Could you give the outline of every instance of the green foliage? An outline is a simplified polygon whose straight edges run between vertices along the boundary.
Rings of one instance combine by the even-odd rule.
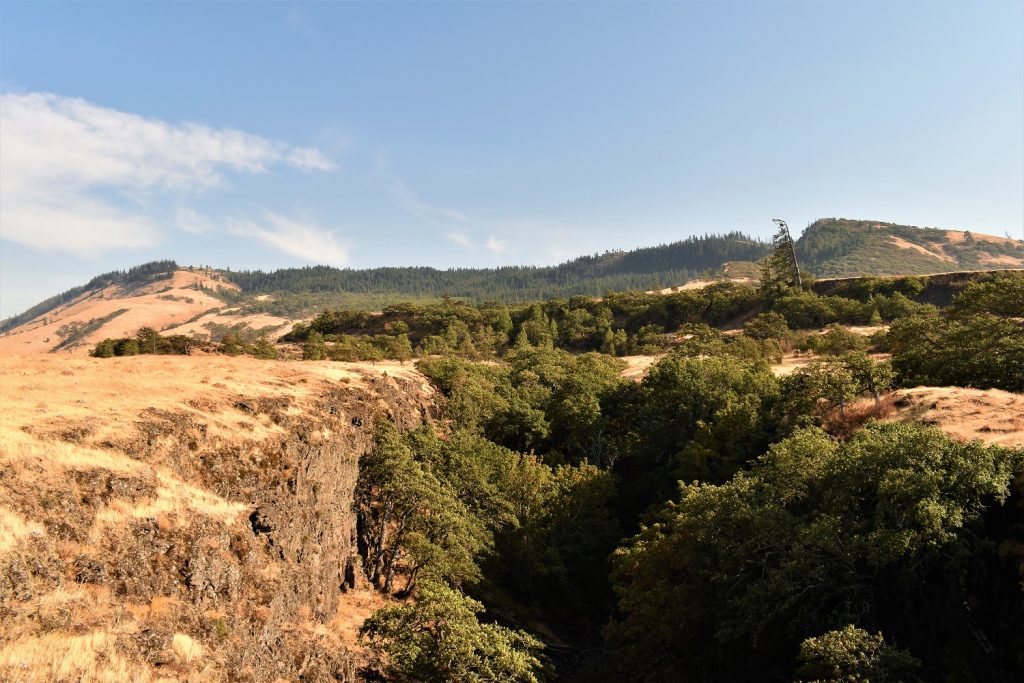
[[[887,336],[888,345],[892,353],[892,365],[900,382],[905,386],[929,385],[936,386],[952,385],[1004,389],[1010,391],[1024,391],[1024,325],[1017,321],[983,313],[961,317],[916,316],[899,320],[893,324]]]
[[[89,354],[95,357],[104,358],[115,356],[132,356],[142,354],[175,355],[189,355],[192,349],[201,344],[196,339],[182,335],[161,336],[155,329],[144,327],[139,329],[134,338],[106,339],[99,342]]]
[[[387,680],[432,683],[495,683],[502,681],[521,683],[535,683],[543,679],[544,667],[540,657],[542,646],[538,640],[523,632],[480,621],[478,615],[484,611],[483,605],[440,583],[426,582],[422,587],[415,603],[383,608],[369,617],[360,630],[360,640],[386,661],[384,667]]]
[[[413,592],[420,574],[455,583],[480,578],[475,557],[491,544],[492,538],[482,519],[472,514],[451,484],[435,474],[435,470],[389,422],[381,422],[376,432],[374,449],[360,460],[360,472],[356,493],[361,545],[365,548],[368,578],[388,593],[393,592],[395,578],[399,571],[407,575],[405,592]]]
[[[790,289],[801,288],[800,272],[795,253],[795,246],[785,222],[778,221],[778,229],[772,240],[772,251],[762,260],[760,282],[762,291],[767,297],[772,298]]]
[[[976,239],[960,241],[951,240],[943,230],[872,221],[822,218],[807,227],[797,244],[797,253],[802,263],[820,277],[847,277],[865,274],[922,274],[983,268],[989,257],[1003,255],[1024,260],[1024,242],[983,242]],[[907,242],[920,248],[898,246],[896,240]]]
[[[289,292],[314,295],[324,293],[347,295],[354,293],[377,298],[377,304],[365,308],[381,308],[380,302],[429,298],[436,299],[449,295],[478,302],[490,300],[511,303],[577,295],[598,296],[606,290],[652,290],[677,285],[700,276],[705,271],[718,268],[726,261],[754,261],[768,252],[768,245],[740,233],[689,238],[667,245],[581,257],[553,267],[507,267],[484,269],[385,268],[365,270],[340,269],[323,266],[280,270],[272,272],[250,271],[231,273],[230,278],[245,294]]]
[[[959,294],[954,298],[952,308],[955,315],[968,316],[986,313],[1002,316],[1024,316],[1024,274],[1004,274],[985,282],[971,283]]]
[[[94,349],[90,352],[90,356],[101,358],[108,358],[114,356],[115,340],[108,338],[98,342]]]
[[[679,501],[668,505],[630,544],[615,553],[613,575],[620,611],[607,633],[625,671],[635,680],[684,680],[769,678],[785,674],[779,654],[794,649],[803,639],[867,616],[884,614],[901,642],[918,643],[922,654],[936,650],[935,630],[921,631],[917,624],[938,620],[953,629],[966,627],[961,595],[933,583],[925,599],[919,598],[923,580],[937,571],[954,577],[967,571],[969,554],[977,547],[976,529],[985,507],[1005,500],[1015,473],[1021,473],[1022,452],[952,442],[935,429],[895,424],[872,424],[846,442],[835,442],[816,429],[802,430],[771,448],[752,470],[720,485],[697,483],[682,486]]]
[[[302,356],[303,360],[325,360],[327,357],[327,349],[322,335],[314,329],[308,336],[302,348]]]
[[[629,431],[617,430],[619,441],[636,461],[622,463],[637,483],[646,482],[658,495],[649,490],[643,497],[649,502],[669,497],[674,480],[724,481],[767,446],[772,432],[770,419],[771,407],[778,396],[778,382],[766,365],[723,358],[686,358],[671,356],[653,366],[636,392],[631,392],[631,405],[620,407],[620,414],[629,424]],[[637,468],[647,471],[642,476]]]
[[[125,338],[118,340],[114,340],[114,355],[119,356],[133,356],[142,353],[138,340],[134,338]]]
[[[886,644],[881,633],[873,634],[849,624],[840,629],[830,631],[820,636],[808,638],[801,643],[799,657],[802,664],[797,671],[803,681],[810,683],[840,683],[905,682],[918,680],[915,674],[921,662],[906,652]]]
[[[826,328],[825,332],[819,335],[813,334],[805,338],[802,346],[819,354],[826,355],[840,355],[853,351],[864,351],[868,345],[868,341],[866,337],[838,324],[831,324]]]
[[[751,338],[759,340],[772,339],[787,339],[790,335],[790,330],[785,317],[778,312],[770,311],[759,315],[744,325],[744,334]]]
[[[416,366],[435,383],[446,398],[448,414],[462,427],[476,432],[501,445],[522,452],[545,452],[550,462],[606,462],[609,455],[609,442],[601,405],[602,399],[621,384],[622,362],[604,355],[591,353],[575,356],[564,351],[530,348],[510,354],[508,366],[478,366],[451,358],[421,361]]]
[[[221,345],[221,352],[227,355],[235,356],[244,354],[248,352],[248,346],[241,340],[237,334],[229,333],[222,338]]]
[[[255,358],[269,360],[276,360],[278,356],[277,350],[273,343],[265,336],[261,335],[252,345],[251,353]]]

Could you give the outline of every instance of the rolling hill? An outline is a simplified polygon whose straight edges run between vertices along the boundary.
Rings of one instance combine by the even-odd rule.
[[[819,278],[848,277],[863,275],[898,275],[927,274],[951,271],[1024,268],[1024,241],[967,231],[927,228],[874,221],[829,218],[816,221],[807,228],[797,242],[797,252],[802,264]]]
[[[102,338],[129,336],[144,325],[165,333],[220,339],[226,332],[244,330],[275,335],[287,331],[294,322],[308,319],[327,308],[380,309],[395,302],[436,300],[446,295],[477,302],[489,300],[519,302],[577,295],[597,296],[608,290],[669,291],[690,282],[692,287],[720,278],[750,283],[758,276],[756,261],[767,253],[769,245],[738,232],[690,238],[676,243],[582,257],[551,267],[520,266],[488,269],[381,268],[358,270],[321,266],[264,271],[237,272],[180,267],[174,261],[158,261],[98,276],[88,283],[48,299],[0,323],[0,353],[67,351],[83,353]],[[991,235],[848,219],[821,219],[808,226],[796,244],[803,267],[820,278],[838,278],[862,275],[907,275],[969,270],[1024,268],[1024,242]]]

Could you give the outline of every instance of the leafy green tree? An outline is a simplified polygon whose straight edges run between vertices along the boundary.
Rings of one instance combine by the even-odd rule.
[[[939,386],[949,385],[1004,389],[1010,391],[1024,391],[1024,326],[1014,320],[983,313],[977,315],[947,318],[936,315],[914,316],[894,322],[887,336],[889,347],[892,353],[892,366],[900,382],[906,386],[924,385]]]
[[[1021,316],[1024,312],[1024,274],[1006,274],[984,282],[971,283],[953,299],[952,308],[957,315],[968,316],[986,313],[1003,316]]]
[[[600,348],[601,353],[614,356],[616,353],[617,349],[615,341],[615,336],[611,328],[607,328],[602,335],[602,340]]]
[[[394,592],[395,578],[400,572],[406,575],[405,593],[415,591],[417,581],[422,573],[454,583],[480,578],[475,557],[491,545],[492,537],[482,519],[472,513],[460,499],[457,491],[443,481],[426,460],[416,457],[411,444],[386,420],[378,426],[373,450],[361,458],[356,495],[361,543],[365,550],[368,579],[387,593]]]
[[[721,485],[696,483],[682,486],[679,500],[668,505],[613,557],[613,580],[618,598],[618,614],[606,632],[623,670],[634,680],[741,680],[785,676],[787,663],[778,657],[808,637],[866,618],[885,619],[885,630],[920,654],[937,652],[948,634],[968,632],[975,626],[960,585],[972,565],[972,554],[987,546],[978,536],[985,509],[1006,499],[1012,479],[1023,471],[1024,452],[951,441],[937,430],[918,426],[872,423],[845,442],[834,441],[818,429],[801,430],[771,448],[752,469]],[[973,656],[983,663],[988,656],[972,638]]]
[[[790,334],[790,329],[784,316],[774,311],[770,311],[758,315],[752,320],[744,325],[744,334],[752,338],[760,340],[769,339],[786,339]]]
[[[840,324],[830,324],[822,335],[812,335],[807,338],[807,345],[817,353],[825,355],[840,355],[850,351],[862,351],[867,348],[867,340],[864,336],[850,330]]]
[[[93,357],[102,358],[107,358],[115,356],[115,340],[111,339],[104,339],[96,344],[94,348],[90,353]]]
[[[157,354],[162,352],[165,346],[165,341],[155,329],[148,327],[144,327],[139,329],[136,335],[140,352],[146,354]]]
[[[894,648],[886,643],[881,633],[872,634],[851,624],[819,636],[806,639],[800,645],[799,658],[802,664],[797,671],[803,681],[810,683],[883,683],[887,681],[905,683],[918,680],[916,674],[921,662],[905,651]]]
[[[303,360],[325,360],[327,357],[327,349],[322,334],[314,329],[307,338],[302,350],[303,356]]]
[[[135,338],[126,338],[115,341],[114,350],[116,356],[130,356],[139,355],[141,352],[139,341]]]
[[[630,458],[621,460],[621,473],[631,479],[630,487],[639,487],[644,506],[661,501],[671,495],[673,483],[677,480],[723,481],[763,450],[769,441],[771,408],[778,395],[778,382],[766,365],[725,358],[685,358],[669,356],[652,367],[632,402],[633,407],[623,406],[620,410],[636,413],[627,420],[631,431],[617,430],[620,449],[631,453]]]
[[[259,359],[272,360],[276,360],[278,356],[277,350],[273,343],[265,336],[261,335],[252,345],[252,355]]]
[[[827,362],[815,362],[797,371],[807,379],[806,386],[811,398],[816,401],[823,401],[828,408],[838,408],[841,417],[845,417],[846,405],[858,395],[858,386],[851,371],[841,363]]]
[[[360,629],[360,640],[381,658],[387,680],[432,683],[497,683],[505,681],[520,683],[537,683],[544,678],[544,666],[541,659],[542,643],[524,632],[480,621],[477,615],[484,611],[483,605],[440,583],[428,582],[423,585],[415,602],[381,609],[369,617]]]
[[[228,355],[235,356],[244,354],[247,350],[247,345],[241,340],[237,334],[233,333],[228,333],[223,338],[221,342],[221,351]]]
[[[839,357],[838,361],[850,374],[854,383],[854,390],[857,394],[868,393],[873,397],[878,404],[882,393],[891,389],[894,384],[895,376],[891,363],[887,361],[875,361],[865,353],[855,351],[846,353]]]

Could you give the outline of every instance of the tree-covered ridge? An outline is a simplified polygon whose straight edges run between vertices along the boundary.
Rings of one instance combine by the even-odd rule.
[[[811,223],[797,242],[797,253],[802,265],[819,277],[841,277],[868,274],[922,274],[961,270],[982,269],[986,267],[1024,267],[1024,241],[976,239],[968,232],[957,238],[951,238],[949,231],[875,221],[823,218]]]
[[[10,330],[75,299],[83,294],[113,285],[139,285],[171,277],[178,267],[174,260],[159,260],[146,263],[123,270],[113,271],[96,276],[86,283],[49,298],[30,308],[22,313],[0,321],[0,333]]]
[[[651,289],[679,285],[729,261],[755,261],[767,253],[768,245],[738,232],[692,237],[671,244],[582,257],[554,266],[506,266],[493,269],[459,268],[443,270],[427,267],[393,267],[357,270],[318,266],[277,270],[272,272],[248,271],[230,273],[228,277],[246,293],[267,293],[280,292],[301,293],[339,292],[400,294],[409,297],[440,297],[446,295],[474,300],[530,301],[577,294],[598,295],[607,290]]]

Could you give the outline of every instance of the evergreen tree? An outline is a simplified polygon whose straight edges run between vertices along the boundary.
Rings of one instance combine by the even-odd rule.
[[[778,230],[773,237],[773,248],[771,252],[762,263],[761,286],[769,296],[777,295],[788,289],[794,288],[801,289],[802,285],[798,262],[796,258],[795,245],[785,221],[774,219],[778,226]]]

